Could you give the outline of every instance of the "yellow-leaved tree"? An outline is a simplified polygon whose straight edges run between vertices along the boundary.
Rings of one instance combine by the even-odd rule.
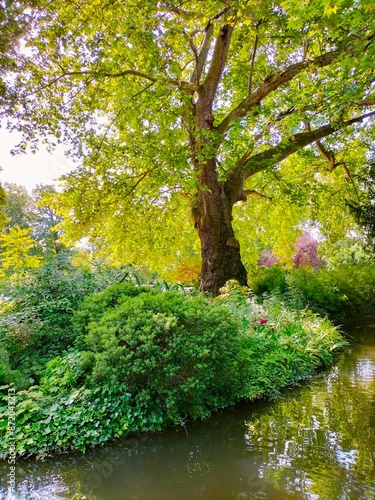
[[[28,228],[21,229],[17,224],[15,227],[11,227],[8,231],[0,234],[0,245],[1,249],[0,262],[0,279],[5,279],[10,277],[18,279],[23,275],[27,273],[28,270],[42,266],[42,261],[41,257],[37,255],[33,255],[32,251],[35,247],[36,243],[31,235],[32,229]]]

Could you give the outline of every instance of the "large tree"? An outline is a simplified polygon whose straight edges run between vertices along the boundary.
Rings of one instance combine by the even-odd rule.
[[[305,2],[294,0],[207,0],[203,1],[111,0],[74,1],[54,0],[32,11],[36,23],[25,38],[26,46],[15,77],[9,79],[11,102],[5,111],[24,133],[25,142],[35,148],[41,133],[47,141],[70,142],[74,153],[82,160],[80,166],[65,179],[65,191],[60,198],[60,211],[69,217],[67,227],[76,238],[86,235],[111,239],[124,253],[140,256],[147,245],[160,254],[164,247],[178,248],[188,230],[183,212],[189,205],[200,242],[202,263],[201,289],[215,293],[230,277],[246,284],[246,273],[232,223],[234,204],[247,200],[253,178],[312,145],[313,155],[327,159],[326,172],[341,169],[350,175],[349,165],[337,153],[351,137],[370,132],[374,105],[375,6],[371,0],[312,0]],[[327,137],[331,138],[329,149],[324,141]]]

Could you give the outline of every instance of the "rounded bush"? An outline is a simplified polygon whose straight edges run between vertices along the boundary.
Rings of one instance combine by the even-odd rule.
[[[208,413],[212,409],[230,404],[241,397],[240,370],[239,366],[240,348],[239,325],[232,318],[227,308],[209,301],[202,296],[186,296],[173,292],[169,293],[143,293],[136,296],[123,296],[114,307],[105,310],[101,317],[87,325],[88,333],[84,341],[86,346],[81,354],[81,363],[85,370],[83,383],[88,387],[104,384],[124,384],[131,395],[131,401],[142,413],[141,427],[147,427],[147,418],[156,412],[160,413],[164,422],[176,422],[186,417],[194,418]]]

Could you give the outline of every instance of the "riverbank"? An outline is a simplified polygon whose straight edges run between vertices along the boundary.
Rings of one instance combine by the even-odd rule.
[[[0,430],[0,448],[3,457],[36,455],[44,456],[50,453],[71,450],[84,451],[133,432],[155,431],[173,425],[184,425],[188,421],[205,418],[213,412],[241,401],[275,395],[282,388],[310,376],[317,367],[329,364],[337,350],[345,343],[338,329],[328,321],[306,310],[298,311],[278,297],[270,297],[262,300],[234,283],[230,283],[216,300],[210,300],[198,293],[167,292],[161,293],[146,287],[138,287],[124,283],[108,288],[105,292],[88,297],[75,315],[73,326],[75,341],[70,349],[48,362],[38,385],[17,392],[12,410],[17,417],[15,427],[9,427],[9,395],[5,393],[0,411],[2,426]],[[12,387],[2,387],[4,392]]]
[[[321,371],[308,382],[282,392],[276,400],[263,399],[250,403],[242,403],[218,412],[208,419],[192,422],[184,427],[171,427],[162,432],[139,434],[82,453],[71,453],[47,458],[43,461],[16,460],[16,499],[33,498],[53,500],[76,497],[97,500],[136,498],[140,500],[240,500],[248,500],[258,498],[283,498],[328,500],[334,498],[372,498],[375,494],[373,482],[373,451],[375,447],[375,435],[372,431],[375,418],[375,321],[368,321],[352,322],[350,330],[345,324],[345,332],[351,340],[350,348],[342,351],[329,368]],[[6,497],[8,467],[4,466],[0,472],[0,497]]]

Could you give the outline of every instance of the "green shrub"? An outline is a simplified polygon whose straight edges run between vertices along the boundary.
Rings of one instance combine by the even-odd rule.
[[[117,279],[119,273],[118,269],[102,267],[97,267],[94,271],[78,268],[70,264],[68,256],[58,255],[55,260],[34,271],[16,286],[9,284],[3,289],[3,293],[7,298],[0,314],[0,344],[8,353],[11,370],[18,370],[20,374],[6,381],[16,383],[18,389],[23,389],[39,381],[40,375],[49,359],[59,355],[65,350],[72,347],[76,340],[80,330],[73,326],[73,315],[85,298],[99,288],[106,287],[111,280]],[[133,290],[138,290],[133,286],[129,286]]]
[[[21,367],[25,376],[37,380],[47,360],[59,354],[73,343],[74,337],[72,329],[72,320],[74,311],[86,296],[94,291],[94,285],[93,278],[89,272],[80,270],[56,261],[36,270],[16,287],[8,288],[4,292],[9,299],[10,306],[4,314],[0,316],[0,341],[8,351],[11,368]]]
[[[286,291],[287,287],[286,279],[287,271],[281,265],[277,265],[277,264],[269,268],[260,266],[249,276],[249,283],[250,287],[254,292],[255,294],[260,296],[266,293],[270,293],[278,289],[282,293]]]
[[[363,264],[354,266],[342,265],[334,269],[323,268],[316,273],[312,273],[301,269],[295,271],[291,274],[292,280],[289,285],[301,291],[307,303],[311,309],[322,314],[326,313],[333,319],[337,321],[342,321],[345,317],[353,315],[370,314],[375,313],[375,266],[370,264]]]
[[[246,386],[245,390],[246,396],[251,398],[269,394],[276,393],[282,387],[296,382],[309,376],[316,367],[329,364],[333,359],[334,354],[338,348],[342,348],[345,344],[338,329],[327,320],[308,310],[299,310],[288,306],[284,299],[276,295],[264,296],[262,300],[234,282],[230,282],[222,290],[222,295],[216,299],[227,305],[243,329],[243,353],[248,361],[245,365],[247,370],[243,382]]]
[[[122,296],[117,305],[104,311],[101,317],[87,325],[86,347],[81,354],[82,365],[85,369],[83,383],[90,388],[100,384],[124,383],[132,396],[132,403],[146,417],[156,411],[161,412],[164,423],[176,422],[186,417],[195,418],[207,413],[212,409],[226,405],[237,399],[241,390],[239,364],[240,352],[239,327],[226,308],[210,302],[201,295],[184,296],[177,292],[159,293],[151,292],[132,296]],[[103,296],[112,292],[107,290]]]
[[[122,282],[108,287],[105,291],[88,296],[85,299],[75,313],[73,320],[74,333],[76,337],[80,337],[86,333],[86,329],[89,323],[98,321],[107,310],[114,308],[129,297],[136,297],[143,293],[148,293],[152,291],[151,287],[141,286],[136,287],[130,282]]]
[[[250,285],[256,294],[270,293],[279,295],[291,306],[298,309],[308,308],[322,315],[327,315],[335,321],[342,321],[346,317],[352,315],[375,314],[375,266],[370,262],[354,265],[340,265],[332,269],[324,267],[316,271],[302,268],[291,270],[282,269],[276,266],[272,268],[262,268],[257,274],[250,277]]]
[[[20,414],[31,413],[21,405],[39,395],[33,414],[22,422],[19,451],[34,451],[33,445],[49,450],[81,445],[91,446],[102,440],[112,439],[126,430],[156,430],[165,425],[207,415],[214,409],[232,404],[244,396],[241,365],[241,338],[238,325],[227,308],[209,301],[201,295],[185,295],[175,292],[158,293],[152,290],[135,289],[123,283],[86,300],[75,320],[81,332],[84,327],[87,332],[84,342],[85,349],[81,351],[70,351],[48,362],[39,387],[22,393]],[[122,392],[116,394],[126,400],[125,410],[117,420],[109,417],[110,432],[91,435],[92,426],[96,425],[108,398],[103,390],[110,387],[122,388]],[[53,430],[46,437],[44,429],[53,407]],[[88,395],[96,394],[95,406]],[[86,410],[92,416],[94,423],[85,416]],[[75,433],[80,436],[78,445],[74,440]],[[78,414],[82,415],[82,421],[79,425]],[[75,403],[65,403],[73,398]],[[33,433],[43,434],[37,438]],[[6,435],[3,441],[5,449]]]
[[[333,318],[341,319],[342,313],[345,309],[345,303],[347,299],[341,291],[337,288],[332,271],[328,271],[324,269],[314,272],[302,268],[293,271],[287,276],[288,291],[294,291],[294,293],[298,290],[303,299],[305,306],[322,315],[328,315]]]

